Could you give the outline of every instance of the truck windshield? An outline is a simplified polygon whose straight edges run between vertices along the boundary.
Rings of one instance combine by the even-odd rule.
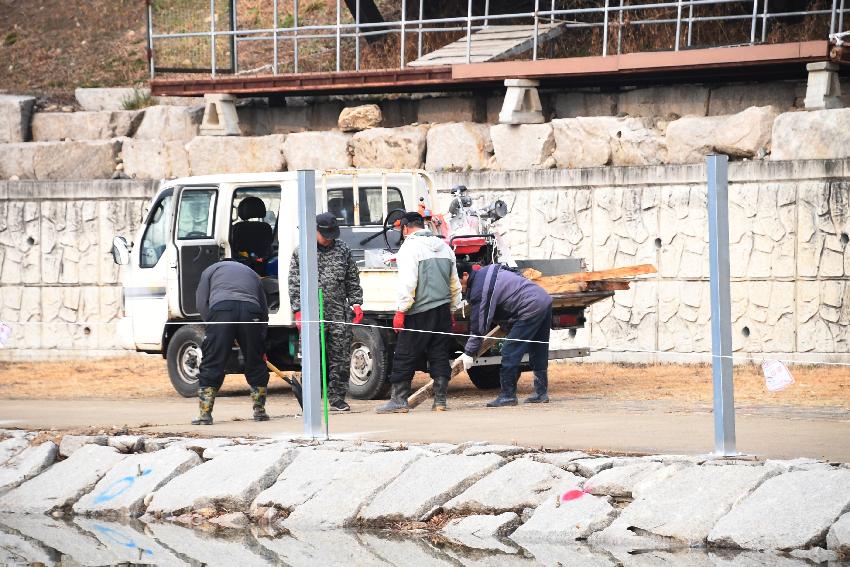
[[[141,268],[150,268],[155,266],[166,249],[172,214],[172,193],[170,192],[161,197],[159,201],[154,205],[148,218],[148,225],[143,236],[140,248],[140,259],[139,264]]]

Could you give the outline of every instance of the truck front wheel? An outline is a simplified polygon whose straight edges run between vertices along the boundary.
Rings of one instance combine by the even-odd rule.
[[[195,325],[186,325],[177,330],[169,342],[166,356],[170,381],[177,392],[184,397],[193,397],[197,395],[198,387],[198,375],[202,357],[201,346],[204,335],[203,327]]]
[[[500,365],[491,365],[489,366],[472,366],[467,372],[472,382],[478,389],[485,390],[500,389]]]
[[[385,343],[379,329],[371,327],[365,327],[355,326],[352,334],[349,391],[352,397],[356,399],[376,399],[384,396],[388,387],[388,372],[389,364],[388,355]]]

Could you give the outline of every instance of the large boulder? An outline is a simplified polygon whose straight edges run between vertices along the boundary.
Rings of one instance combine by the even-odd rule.
[[[75,89],[75,98],[82,108],[86,111],[111,111],[124,109],[125,102],[139,95],[150,95],[149,89],[138,89],[130,87],[114,87],[112,88],[79,88]]]
[[[75,112],[71,113],[53,112],[41,112],[33,114],[32,123],[32,140],[37,141],[90,140],[98,140],[130,136],[134,134],[144,115],[144,111],[102,111],[100,112]]]
[[[122,150],[124,169],[125,174],[133,178],[144,179],[167,179],[189,175],[189,157],[184,143],[180,141],[168,141],[129,139],[124,142]]]
[[[251,137],[199,136],[186,144],[191,174],[196,175],[224,173],[272,172],[283,171],[286,163],[283,151],[285,135],[268,135],[270,136]]]
[[[283,149],[288,169],[294,171],[305,169],[339,169],[350,168],[352,164],[352,158],[349,148],[350,135],[334,131],[325,132],[305,132],[289,134],[284,142]]]
[[[771,159],[778,160],[811,159],[837,159],[850,157],[850,108],[784,113],[776,117],[773,127],[771,144],[772,148]]]
[[[53,442],[47,441],[38,445],[27,448],[4,463],[0,470],[0,494],[18,486],[22,483],[34,477],[54,463],[59,448]]]
[[[446,170],[462,171],[471,170],[481,170],[488,167],[493,153],[493,146],[490,136],[490,130],[487,125],[468,122],[439,124],[433,125],[428,132],[427,139],[427,147],[426,168],[431,171]]]
[[[110,179],[115,169],[115,162],[122,145],[122,139],[100,141],[44,142],[21,143],[0,145],[0,179],[7,179],[14,175],[22,179],[51,180],[77,180]]]
[[[652,119],[643,118],[591,117],[578,118],[558,119],[552,121],[556,146],[553,154],[557,167],[568,168],[596,167],[610,164],[619,166],[660,164],[666,161],[666,142]]]
[[[554,160],[552,154],[555,148],[555,141],[552,124],[532,124],[516,125],[498,124],[490,127],[490,134],[495,153],[496,163],[499,168],[509,170],[522,170],[554,167]]]
[[[619,94],[618,107],[619,112],[632,116],[649,117],[678,117],[690,115],[695,116],[704,116],[708,113],[709,95],[709,88],[698,85],[684,85],[653,87],[631,90]]]
[[[511,535],[511,539],[518,542],[531,541],[546,541],[561,542],[587,538],[591,534],[607,527],[617,515],[616,509],[611,505],[609,497],[597,497],[567,485],[554,497],[547,498],[534,512],[528,520]]]
[[[7,143],[26,142],[30,140],[30,123],[36,99],[30,96],[0,95],[0,143]]]
[[[353,151],[353,166],[361,168],[412,169],[421,168],[425,157],[427,126],[410,126],[399,128],[375,128],[359,132],[353,136],[350,143]]]
[[[703,117],[686,117],[670,122],[667,127],[666,134],[669,163],[701,163],[709,153],[719,153],[740,158],[752,158],[761,150],[769,149],[773,124],[777,114],[776,109],[767,105],[763,107],[751,107],[734,115]]]
[[[355,132],[380,126],[383,120],[381,109],[377,104],[369,104],[353,107],[347,107],[343,109],[339,115],[338,122],[338,128],[344,132]]]
[[[829,549],[834,551],[845,557],[850,557],[850,511],[841,516],[832,526],[827,534],[826,542]]]
[[[167,141],[189,141],[199,134],[200,125],[202,120],[204,107],[197,107],[152,106],[144,110],[144,116],[135,133],[134,138],[141,139]]]

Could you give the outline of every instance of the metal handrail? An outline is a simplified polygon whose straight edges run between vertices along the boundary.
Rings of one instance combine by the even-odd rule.
[[[549,9],[541,8],[539,0],[535,0],[534,11],[503,14],[489,14],[489,1],[485,3],[485,14],[472,14],[472,1],[468,0],[466,16],[423,18],[424,0],[419,0],[419,18],[407,19],[407,1],[402,0],[402,15],[400,21],[360,22],[360,0],[356,1],[354,22],[342,22],[341,0],[336,1],[335,24],[300,25],[298,14],[299,0],[292,0],[293,26],[283,27],[279,26],[280,0],[272,0],[275,26],[252,29],[238,29],[235,20],[235,5],[238,0],[230,0],[233,13],[231,20],[233,30],[216,29],[215,0],[210,0],[210,31],[157,33],[153,6],[148,4],[148,44],[151,79],[156,75],[156,42],[192,38],[208,38],[210,45],[211,74],[215,78],[217,70],[216,38],[227,37],[231,39],[233,69],[236,73],[236,50],[239,42],[272,41],[273,53],[271,65],[261,65],[260,69],[271,68],[274,75],[280,72],[280,43],[292,42],[292,62],[295,73],[299,72],[299,40],[335,40],[335,70],[343,71],[342,40],[355,39],[355,55],[354,70],[360,71],[362,64],[361,39],[393,35],[399,35],[399,69],[406,66],[406,39],[408,32],[417,34],[417,58],[422,56],[423,34],[465,32],[466,62],[472,62],[472,33],[504,20],[529,19],[533,22],[531,60],[538,59],[540,22],[554,23],[561,22],[567,29],[603,28],[601,56],[608,56],[609,26],[617,27],[616,54],[622,53],[622,31],[626,26],[675,25],[675,34],[672,51],[678,51],[683,42],[688,47],[692,46],[694,23],[705,22],[751,20],[749,44],[766,43],[769,22],[791,17],[829,15],[829,37],[844,33],[845,0],[832,0],[830,9],[768,13],[769,0],[762,0],[762,13],[758,11],[759,0],[661,0],[650,4],[630,5],[621,0],[616,5],[608,0],[593,0],[597,5],[577,8],[559,9],[552,0]],[[694,16],[694,7],[729,5],[753,6],[750,13],[716,16]],[[642,19],[626,20],[623,15],[666,9],[677,11],[675,17],[646,17]],[[586,17],[601,16],[599,21],[575,21],[576,16]],[[756,33],[760,20],[761,34]],[[687,30],[683,34],[683,23]]]

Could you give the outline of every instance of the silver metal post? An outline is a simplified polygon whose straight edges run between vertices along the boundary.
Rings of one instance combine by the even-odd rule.
[[[551,13],[550,16],[550,23],[554,23],[556,18],[554,12],[556,7],[556,3],[555,0],[552,0],[550,8]]]
[[[316,225],[315,219],[316,215],[315,170],[298,170],[299,209],[299,241],[300,287],[302,326],[301,336],[302,346],[302,378],[304,431],[307,436],[315,438],[322,433],[322,415],[320,329],[319,318]]]
[[[154,80],[155,72],[155,60],[154,55],[153,32],[153,11],[152,2],[148,2],[147,9],[148,23],[148,44],[149,56],[150,74],[150,78]]]
[[[837,10],[838,3],[837,0],[833,0],[832,5],[830,23],[830,35],[835,33]]]
[[[341,8],[340,4],[341,0],[337,0],[336,5],[336,70],[338,73],[341,69],[341,23]]]
[[[767,29],[768,25],[768,8],[769,0],[763,0],[764,4],[763,8],[762,21],[762,37],[761,35],[762,44],[766,42]]]
[[[619,3],[618,27],[617,48],[617,54],[619,55],[622,51],[622,35],[624,18],[623,17],[623,10],[624,0],[620,0]]]
[[[355,68],[358,72],[360,69],[360,38],[359,36],[360,30],[359,26],[360,22],[360,0],[356,0],[355,17],[355,38],[356,42],[355,49]]]
[[[273,0],[273,17],[274,21],[273,44],[273,74],[278,75],[278,29],[279,23],[278,0]]]
[[[707,178],[710,270],[711,322],[712,348],[713,408],[715,427],[715,454],[728,456],[736,454],[736,445],[732,351],[728,210],[728,157],[724,155],[708,155],[706,159]]]
[[[468,0],[467,23],[466,21],[467,29],[467,33],[466,60],[467,64],[471,62],[471,36],[472,14],[472,0]]]
[[[212,77],[216,77],[216,53],[215,30],[215,0],[210,0],[210,21],[211,57],[211,73]]]
[[[676,31],[675,34],[675,44],[674,51],[678,51],[680,42],[681,23],[682,9],[682,0],[678,0],[677,7]]]
[[[422,50],[423,44],[422,31],[423,25],[422,23],[424,11],[424,0],[420,0],[419,5],[419,22],[418,27],[417,50],[417,58],[422,58]]]
[[[845,4],[845,0],[841,0],[840,5],[839,11],[838,32],[836,33],[842,33],[844,30],[843,26],[844,18]]]
[[[753,0],[753,5],[751,27],[751,34],[750,43],[753,44],[755,43],[756,26],[757,12],[758,4],[758,0]]]
[[[687,39],[687,46],[691,48],[692,42],[693,18],[693,8],[694,10],[693,4],[689,2],[688,26]]]
[[[400,45],[400,68],[404,69],[405,65],[405,44],[406,36],[405,32],[406,14],[406,0],[402,0],[401,11],[401,22]]]
[[[534,27],[533,50],[533,60],[538,60],[538,45],[539,23],[539,0],[535,0],[534,15]]]
[[[604,12],[603,31],[603,38],[602,55],[607,56],[608,31],[609,11],[609,0],[605,0]]]
[[[298,40],[298,29],[299,25],[298,4],[298,0],[293,0],[293,23],[294,27],[293,44],[293,65],[294,73],[299,73]]]
[[[489,22],[490,0],[485,0],[484,19],[484,27],[487,27],[489,24]]]

